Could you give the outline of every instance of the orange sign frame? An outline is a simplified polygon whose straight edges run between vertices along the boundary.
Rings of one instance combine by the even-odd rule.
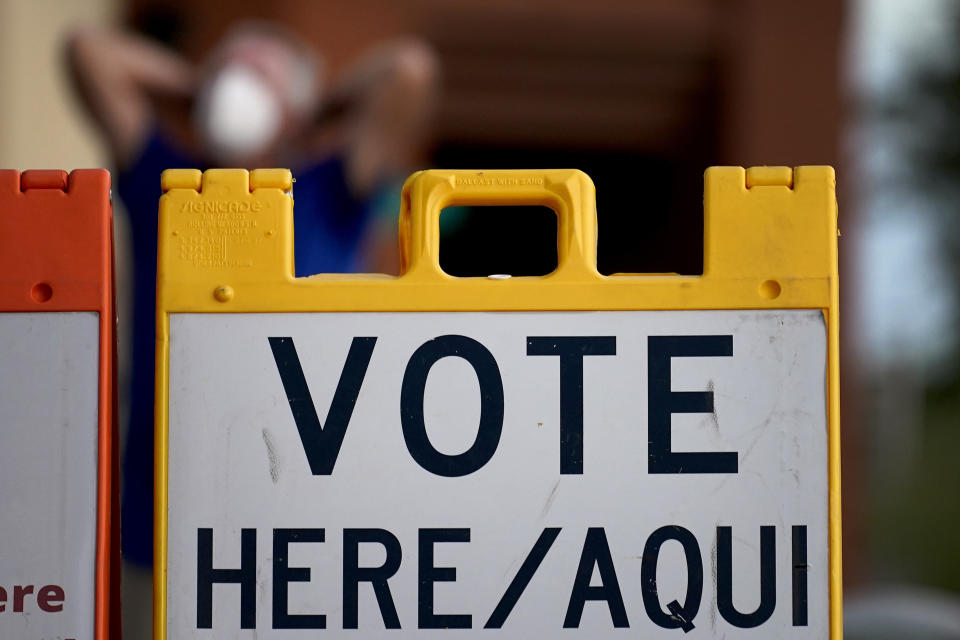
[[[118,440],[116,436],[116,314],[113,257],[112,208],[109,173],[102,169],[87,169],[70,172],[55,170],[0,170],[0,312],[94,311],[99,314],[98,445],[94,640],[112,640],[120,637],[119,584],[120,565],[119,556]]]

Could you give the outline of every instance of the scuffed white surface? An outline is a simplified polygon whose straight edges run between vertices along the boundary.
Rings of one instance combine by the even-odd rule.
[[[93,637],[96,522],[99,319],[96,312],[47,312],[43,313],[0,313],[0,584],[7,592],[6,610],[0,613],[0,638],[25,640],[88,639]],[[35,598],[42,587],[54,583],[66,591],[62,612],[42,612]],[[34,585],[34,594],[27,596],[24,613],[13,612],[13,585]]]
[[[501,638],[682,636],[681,630],[663,631],[648,620],[641,598],[640,559],[647,536],[662,525],[681,524],[697,536],[703,558],[705,586],[695,629],[684,638],[825,638],[828,634],[826,332],[820,311],[561,312],[557,313],[171,314],[168,638],[210,638],[211,630],[196,630],[197,528],[214,528],[214,567],[239,568],[240,528],[257,528],[257,630],[239,630],[239,588],[228,585],[214,587],[213,633],[229,633],[231,638],[317,638],[319,630],[272,630],[272,528],[325,527],[326,543],[290,545],[290,566],[311,567],[311,581],[289,586],[291,613],[326,613],[328,631],[342,628],[342,528],[385,527],[402,543],[404,561],[389,583],[403,629],[385,631],[370,584],[360,586],[360,636],[374,638],[497,636]],[[463,334],[481,342],[496,356],[504,384],[505,414],[499,449],[485,467],[464,478],[440,478],[418,467],[404,445],[399,416],[401,379],[411,353],[424,342],[443,334]],[[648,475],[647,470],[647,335],[733,334],[733,357],[673,359],[672,390],[714,391],[715,413],[673,416],[673,450],[738,451],[740,471],[737,475]],[[379,337],[333,475],[312,477],[267,339],[272,336],[292,336],[320,419],[324,421],[353,336]],[[584,475],[559,475],[559,358],[526,356],[526,337],[554,335],[616,335],[617,356],[587,356],[584,363]],[[449,453],[462,452],[473,440],[480,411],[476,377],[466,362],[450,357],[437,363],[428,378],[425,401],[427,431],[436,449]],[[733,526],[734,601],[740,611],[754,611],[759,601],[759,526],[777,526],[777,606],[770,621],[753,630],[736,630],[717,613],[712,561],[717,525]],[[605,527],[632,629],[614,630],[605,603],[587,602],[579,632],[561,629],[587,527]],[[436,584],[436,612],[473,614],[473,630],[423,631],[417,629],[417,529],[425,527],[471,527],[471,543],[436,545],[436,565],[457,567],[457,582]],[[481,629],[544,527],[564,528],[500,632]],[[809,627],[791,627],[791,525],[808,525]],[[669,542],[661,549],[658,579],[662,603],[684,599],[686,577],[679,544]],[[383,550],[370,544],[360,552],[363,567],[382,564]]]

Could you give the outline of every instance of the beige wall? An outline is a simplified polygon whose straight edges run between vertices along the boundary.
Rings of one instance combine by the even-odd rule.
[[[62,62],[62,44],[64,36],[72,25],[79,23],[109,23],[118,12],[119,0],[0,0],[0,167],[19,169],[58,168],[68,169],[103,166],[106,160],[103,150],[72,94]]]

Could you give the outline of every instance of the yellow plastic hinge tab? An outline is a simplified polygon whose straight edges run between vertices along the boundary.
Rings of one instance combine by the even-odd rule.
[[[748,189],[759,186],[784,186],[788,188],[793,188],[793,169],[789,167],[773,166],[755,166],[746,169],[746,186]]]
[[[293,181],[291,170],[285,169],[255,169],[250,172],[250,186],[251,190],[262,188],[274,188],[286,191],[291,190]]]
[[[166,169],[161,175],[161,186],[163,193],[175,189],[187,189],[195,191],[200,191],[202,172],[194,169]]]

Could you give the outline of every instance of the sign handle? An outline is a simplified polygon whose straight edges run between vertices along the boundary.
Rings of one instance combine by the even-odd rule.
[[[597,227],[594,185],[588,175],[576,169],[556,170],[428,170],[415,173],[406,182],[402,191],[400,222],[401,269],[404,276],[415,274],[419,277],[446,279],[453,278],[442,271],[439,262],[439,215],[445,207],[458,205],[545,206],[554,210],[558,217],[558,265],[556,270],[544,278],[559,278],[567,281],[601,279],[596,267]]]

